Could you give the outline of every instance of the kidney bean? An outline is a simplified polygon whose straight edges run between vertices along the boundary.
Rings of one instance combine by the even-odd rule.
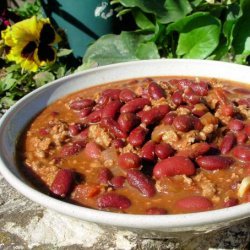
[[[131,112],[129,113],[134,113],[144,108],[144,106],[149,105],[151,104],[149,100],[145,98],[137,98],[128,102],[123,106],[121,107],[120,112],[122,113],[126,113]]]
[[[224,202],[223,207],[227,208],[225,207],[231,207],[239,204],[239,202],[237,198],[229,198],[228,200]]]
[[[102,92],[102,96],[106,96],[110,98],[112,100],[119,100],[119,98],[121,91],[120,89],[107,89]]]
[[[74,174],[71,170],[67,169],[60,169],[57,173],[54,179],[50,188],[50,191],[55,195],[63,198],[67,196],[71,190],[74,179]]]
[[[223,105],[230,104],[231,102],[228,98],[226,93],[225,90],[220,87],[218,88],[214,88],[214,90],[213,90],[217,98],[221,105]]]
[[[172,125],[173,121],[175,118],[176,116],[177,118],[177,114],[173,112],[168,112],[170,113],[167,113],[163,119],[163,123],[168,125]]]
[[[79,137],[82,138],[80,139],[84,141],[87,140],[88,136],[89,129],[87,128],[85,129],[79,133]]]
[[[95,123],[100,122],[101,118],[102,110],[96,110],[94,111],[87,116],[87,122],[91,123]]]
[[[127,134],[121,130],[120,126],[119,125],[116,121],[111,118],[103,118],[102,120],[101,118],[101,122],[100,125],[108,131],[115,137],[119,139],[122,139],[127,137]]]
[[[119,125],[121,130],[128,133],[129,132],[136,126],[140,123],[140,120],[138,116],[137,116],[133,113],[121,113],[117,121]]]
[[[221,111],[223,115],[227,116],[231,116],[232,117],[235,111],[235,108],[233,104],[225,104],[227,105],[222,105],[221,107]]]
[[[99,176],[98,176],[99,178],[98,179],[101,184],[103,184],[107,185],[109,182],[113,177],[113,175],[111,171],[109,170],[111,169],[106,168],[102,168],[99,172]]]
[[[133,153],[123,153],[119,155],[118,160],[118,165],[123,168],[126,169],[135,168],[139,168],[141,164],[141,160],[139,156],[137,154]]]
[[[233,148],[236,143],[236,138],[234,134],[230,132],[226,134],[222,141],[220,148],[222,154],[226,154],[227,153]]]
[[[206,96],[208,93],[209,87],[208,83],[207,83],[203,81],[199,81],[201,82],[193,83],[192,83],[190,87],[191,87],[195,94],[199,95],[200,96]]]
[[[80,112],[79,114],[80,118],[84,118],[88,116],[91,112],[92,111],[92,107],[86,107],[88,108],[83,108]]]
[[[155,123],[159,121],[168,113],[170,109],[168,105],[160,105],[160,106],[152,108],[151,110],[146,111],[142,111],[140,115],[141,119],[141,121],[147,125],[150,125]]]
[[[142,82],[144,84],[148,84],[154,81],[153,80],[153,79],[149,77],[147,77],[143,79]]]
[[[203,115],[207,113],[207,111],[199,110],[192,110],[192,114],[198,117],[202,117]]]
[[[146,212],[147,215],[162,215],[167,214],[167,213],[166,209],[155,207],[153,207],[146,210]]]
[[[70,103],[69,106],[71,109],[76,110],[81,110],[88,107],[93,107],[95,105],[95,101],[91,99],[78,99],[80,100],[76,100]]]
[[[207,143],[200,142],[202,143],[197,143],[190,145],[192,146],[187,149],[182,151],[180,151],[175,155],[178,156],[183,156],[188,157],[192,159],[196,159],[195,158],[208,152],[211,148],[211,146]]]
[[[83,127],[82,124],[78,123],[74,124],[69,125],[69,133],[71,136],[75,136],[81,132]]]
[[[183,198],[179,200],[175,203],[175,206],[183,212],[198,212],[210,210],[213,208],[213,204],[212,203],[209,199],[202,196],[191,196],[189,197]]]
[[[248,138],[247,134],[243,131],[238,131],[240,132],[237,132],[236,136],[237,144],[242,144],[246,142]]]
[[[189,115],[180,115],[175,118],[174,118],[173,122],[172,126],[173,125],[175,129],[180,131],[183,132],[187,132],[193,129],[193,120],[191,116]]]
[[[63,158],[64,157],[75,155],[77,154],[85,147],[86,143],[87,142],[81,141],[76,141],[74,142],[70,145],[67,144],[62,147],[60,154]]]
[[[192,89],[191,88],[187,88],[184,92],[183,98],[185,102],[192,104],[197,104],[201,102],[201,97],[196,95]]]
[[[138,147],[142,145],[144,143],[148,130],[147,130],[144,128],[140,126],[137,127],[131,131],[127,139],[130,144],[136,147]]]
[[[201,117],[207,113],[208,112],[208,108],[202,103],[198,103],[200,104],[195,104],[193,109],[192,110],[192,114],[194,114],[196,116]]]
[[[97,110],[104,107],[106,105],[111,101],[111,98],[107,96],[100,96],[100,97],[97,101],[98,104],[93,108],[96,110]]]
[[[250,137],[250,123],[248,123],[247,125],[246,123],[244,130],[247,136]]]
[[[172,156],[174,157],[170,157],[161,161],[156,164],[153,170],[153,174],[157,180],[158,179],[159,179],[166,176],[185,175],[189,176],[195,174],[195,167],[193,163],[189,158],[182,156]]]
[[[129,169],[127,172],[127,180],[130,185],[135,188],[143,194],[144,196],[151,197],[155,195],[156,191],[155,187],[153,183],[148,177],[138,170],[134,169]]]
[[[237,88],[233,89],[233,92],[240,94],[246,95],[250,95],[250,90],[242,88]]]
[[[201,131],[202,130],[204,126],[200,120],[200,119],[194,116],[192,116],[192,123],[195,130]]]
[[[130,207],[131,205],[131,201],[126,197],[125,196],[110,192],[109,193],[105,193],[99,196],[97,200],[97,204],[99,208],[109,208],[122,209],[126,209]]]
[[[112,186],[116,189],[122,188],[124,185],[126,178],[123,176],[117,176],[113,177],[110,181],[111,186]]]
[[[56,111],[52,111],[50,114],[50,116],[52,116],[54,118],[58,116],[59,114],[60,113]]]
[[[156,144],[153,141],[149,141],[145,144],[144,144],[141,150],[141,156],[142,158],[147,160],[150,161],[154,161],[155,159],[155,148]]]
[[[183,104],[183,96],[182,98],[183,94],[183,91],[179,91],[181,90],[177,91],[176,91],[172,94],[171,99],[173,103],[177,106],[178,106],[182,104]]]
[[[246,105],[247,109],[248,108],[250,107],[250,98],[245,98],[247,99],[241,99],[236,102],[240,105]]]
[[[201,156],[196,159],[196,161],[200,167],[206,170],[213,170],[224,169],[229,168],[232,163],[233,163],[233,159],[229,157],[217,155],[211,155],[207,156]]]
[[[137,97],[136,95],[132,90],[128,89],[123,89],[120,93],[119,97],[122,102],[128,102],[135,99]]]
[[[241,145],[239,145],[235,147],[232,152],[233,152],[233,155],[238,159],[242,161],[250,161],[250,146],[246,145],[245,146]]]
[[[236,119],[232,119],[228,124],[228,128],[233,131],[239,131],[243,129],[244,127],[244,123],[240,120]]]
[[[109,118],[114,118],[119,111],[119,110],[122,105],[120,101],[116,100],[112,101],[107,104],[106,105],[102,110],[101,116],[102,118],[106,118],[111,117]]]
[[[41,136],[45,136],[49,135],[49,129],[47,128],[41,128],[39,131],[39,135]]]
[[[170,109],[169,105],[166,104],[160,105],[156,107],[153,108],[158,111],[161,115],[163,118],[170,110]]]
[[[85,151],[86,154],[89,158],[94,159],[98,159],[101,155],[101,150],[99,146],[94,142],[89,142],[86,144]]]
[[[175,150],[167,143],[160,143],[155,146],[155,153],[159,159],[165,159],[174,154]]]
[[[112,142],[112,146],[117,149],[122,148],[125,146],[125,142],[123,140],[119,139],[114,139]]]
[[[165,97],[165,93],[163,88],[155,82],[151,82],[148,86],[148,91],[149,95],[151,98],[156,100],[161,98],[164,97]]]
[[[180,90],[184,90],[192,86],[193,82],[191,80],[187,79],[180,79],[182,80],[177,80],[177,86]]]

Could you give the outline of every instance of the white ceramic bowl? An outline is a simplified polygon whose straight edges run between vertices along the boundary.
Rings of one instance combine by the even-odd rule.
[[[154,230],[165,232],[200,231],[209,230],[228,225],[250,216],[250,203],[239,205],[234,207],[211,211],[188,214],[170,215],[134,215],[114,213],[96,210],[82,207],[74,205],[55,199],[44,194],[31,187],[19,173],[15,160],[15,148],[17,137],[25,126],[39,111],[59,98],[76,91],[90,86],[114,81],[141,77],[168,76],[185,76],[212,77],[237,81],[250,84],[250,67],[214,61],[188,60],[168,60],[162,59],[156,60],[138,61],[111,65],[93,69],[63,78],[38,89],[29,94],[17,103],[4,115],[0,121],[0,170],[2,174],[11,185],[20,192],[32,200],[44,206],[73,217],[88,221],[109,225],[139,230],[139,229],[151,231]]]

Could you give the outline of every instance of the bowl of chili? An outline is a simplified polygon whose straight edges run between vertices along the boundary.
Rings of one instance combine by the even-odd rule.
[[[9,183],[20,192],[35,202],[64,214],[83,220],[126,228],[170,232],[210,230],[236,222],[249,216],[250,202],[250,98],[250,80],[249,67],[214,61],[161,59],[157,60],[138,61],[111,65],[92,69],[57,80],[32,92],[16,103],[1,119],[0,130],[0,171]]]

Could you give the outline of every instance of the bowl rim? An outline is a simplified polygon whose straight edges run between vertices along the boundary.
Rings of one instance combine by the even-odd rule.
[[[21,180],[9,169],[2,155],[0,155],[0,171],[5,179],[18,191],[33,201],[41,205],[69,216],[84,220],[101,224],[106,224],[112,226],[116,226],[128,228],[143,229],[166,229],[177,228],[180,230],[183,228],[190,228],[213,224],[223,223],[230,220],[239,220],[250,216],[250,203],[246,203],[232,207],[209,211],[183,214],[157,215],[144,215],[126,214],[110,212],[89,208],[83,207],[65,202],[54,198],[42,193]],[[60,84],[70,79],[79,77],[88,73],[95,73],[105,69],[114,69],[117,67],[122,67],[128,65],[134,65],[146,63],[153,63],[157,61],[173,62],[184,61],[187,63],[191,61],[208,65],[227,65],[231,67],[244,67],[250,70],[249,66],[244,66],[225,62],[205,60],[179,59],[159,59],[155,60],[146,60],[121,63],[103,66],[91,69],[64,77],[47,84],[35,90],[28,94],[11,107],[3,116],[0,120],[0,135],[4,128],[8,123],[9,118],[19,106],[32,96],[39,93],[53,85]]]

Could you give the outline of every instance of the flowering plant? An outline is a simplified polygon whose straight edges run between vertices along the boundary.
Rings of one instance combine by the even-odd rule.
[[[0,72],[0,111],[10,107],[14,102],[37,87],[41,86],[48,82],[73,72],[74,68],[70,62],[71,51],[64,48],[64,44],[61,38],[51,24],[49,18],[43,18],[41,12],[39,5],[39,1],[35,1],[35,4],[26,3],[19,8],[15,9],[4,9],[0,17],[0,57],[0,63],[1,67]]]
[[[56,51],[53,47],[53,44],[58,42],[60,38],[55,31],[51,25],[49,19],[39,19],[35,16],[31,17],[31,18],[24,20],[6,28],[2,33],[2,38],[5,45],[8,51],[6,54],[6,60],[14,61],[18,64],[25,70],[36,72],[39,67],[55,62],[56,56]]]

